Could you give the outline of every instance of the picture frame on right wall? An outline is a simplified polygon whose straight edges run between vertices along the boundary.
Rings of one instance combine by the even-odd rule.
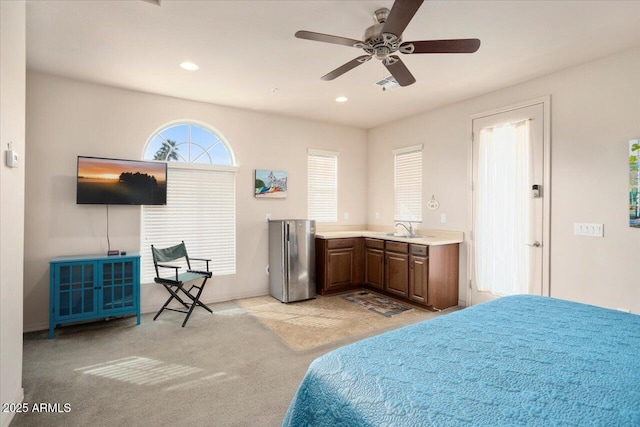
[[[640,228],[640,139],[629,140],[629,175],[630,179],[629,184],[629,226],[635,228]]]

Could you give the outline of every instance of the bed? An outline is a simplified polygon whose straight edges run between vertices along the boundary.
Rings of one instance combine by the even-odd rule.
[[[545,297],[523,295],[503,298],[389,332],[335,350],[313,360],[283,420],[282,426],[454,426],[458,425],[621,426],[640,426],[640,316],[613,310]]]

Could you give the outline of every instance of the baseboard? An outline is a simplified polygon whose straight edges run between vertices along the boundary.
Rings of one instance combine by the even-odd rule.
[[[48,330],[49,326],[48,322],[44,323],[24,324],[23,333],[35,332],[44,330]]]
[[[254,292],[242,293],[228,297],[225,297],[203,300],[203,303],[208,304],[231,301],[241,299],[268,295],[268,292],[262,291],[256,291]],[[36,323],[25,325],[23,331],[24,333],[48,330],[49,326],[48,322],[44,323]],[[158,311],[162,304],[158,306],[141,306],[141,314],[154,313]]]
[[[0,419],[0,427],[8,427],[15,416],[15,412],[1,412]],[[23,402],[24,398],[24,389],[20,387],[17,394],[15,399],[11,402],[1,402],[4,403],[11,403],[18,404]]]
[[[201,301],[205,304],[212,304],[237,300],[239,299],[250,298],[261,296],[268,295],[268,292],[266,293],[263,291],[243,293],[231,296],[211,299]],[[144,314],[155,313],[161,308],[161,304],[157,306],[141,306],[141,313]]]

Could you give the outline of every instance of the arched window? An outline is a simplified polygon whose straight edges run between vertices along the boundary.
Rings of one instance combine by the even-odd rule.
[[[143,158],[147,160],[173,161],[189,163],[233,166],[235,163],[232,152],[224,140],[214,131],[202,125],[188,122],[170,125],[155,133],[146,146]]]
[[[204,124],[188,121],[168,123],[150,137],[144,149],[143,159],[168,162],[167,192],[167,204],[163,206],[143,206],[141,226],[142,282],[152,282],[155,275],[150,249],[151,245],[162,248],[175,245],[184,240],[190,255],[194,257],[212,259],[210,267],[215,275],[235,274],[236,263],[235,202],[235,175],[238,169],[230,146],[219,132]]]

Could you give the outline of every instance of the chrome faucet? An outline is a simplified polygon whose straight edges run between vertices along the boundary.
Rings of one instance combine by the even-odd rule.
[[[401,226],[405,228],[409,234],[407,234],[411,237],[415,236],[414,235],[412,224],[411,222],[407,222],[409,223],[409,227],[408,227],[403,223],[398,222],[398,223],[395,224],[396,227],[400,225]]]

